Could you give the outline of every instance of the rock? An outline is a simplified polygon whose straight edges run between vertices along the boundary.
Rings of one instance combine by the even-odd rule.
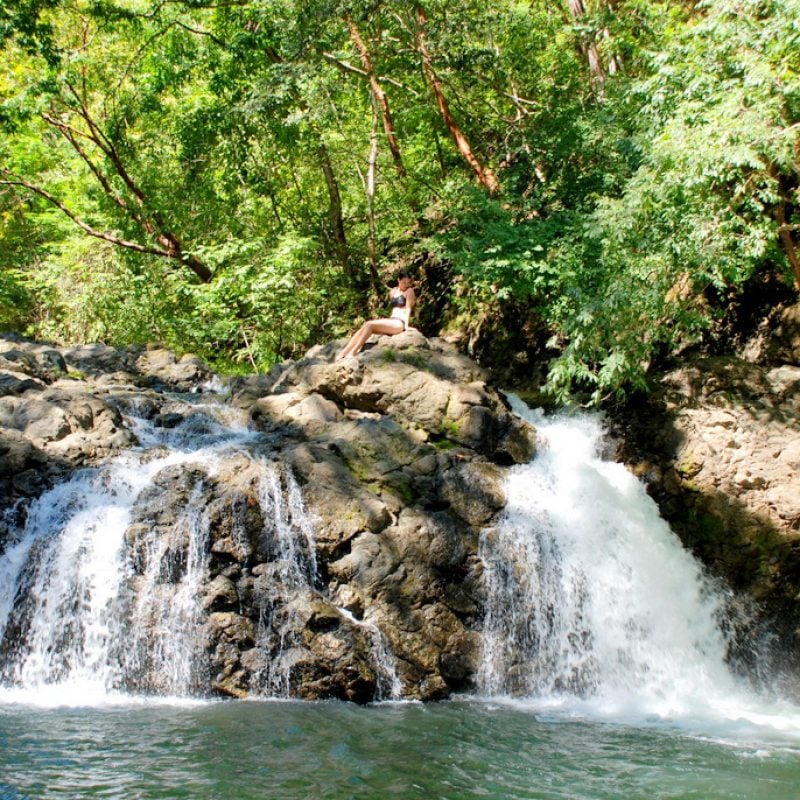
[[[39,380],[33,378],[24,373],[17,372],[12,369],[2,369],[0,372],[0,397],[10,395],[21,395],[30,390],[41,390],[45,385]]]
[[[687,546],[716,574],[737,590],[759,600],[758,623],[778,632],[777,647],[795,668],[800,667],[800,642],[794,632],[800,628],[800,602],[795,585],[800,575],[800,441],[797,433],[800,427],[800,366],[761,364],[733,357],[696,358],[664,376],[661,387],[644,406],[637,407],[622,426],[626,437],[625,460],[648,478],[648,488],[667,520]]]
[[[378,420],[389,419],[404,430],[407,438],[423,441],[433,438],[459,444],[502,463],[524,463],[530,459],[535,449],[535,437],[530,426],[507,412],[503,398],[485,383],[485,377],[475,364],[442,341],[429,341],[416,334],[412,336],[381,337],[376,345],[355,358],[331,364],[318,349],[313,355],[288,366],[272,384],[272,392],[279,386],[280,392],[259,400],[253,398],[254,384],[237,384],[232,402],[251,409],[254,419],[270,424],[295,425],[305,436],[317,436],[342,420],[342,409],[352,413],[349,419],[365,420],[370,413]],[[362,412],[362,417],[352,416],[353,412]]]
[[[0,369],[23,374],[35,379],[38,385],[49,384],[67,374],[67,366],[61,353],[54,348],[21,339],[16,341],[12,341],[4,337],[0,337]]]
[[[502,473],[496,466],[483,462],[469,462],[457,465],[441,474],[439,494],[450,506],[455,514],[470,525],[477,526],[486,525],[495,513],[505,505],[506,499],[502,484]]]
[[[793,366],[800,366],[800,302],[783,310],[780,316],[774,335],[775,342],[772,358],[780,359]]]
[[[474,682],[484,596],[477,549],[480,532],[504,506],[503,478],[506,465],[528,461],[535,451],[535,430],[509,412],[505,398],[487,383],[481,368],[447,344],[413,333],[380,338],[357,358],[334,364],[334,345],[313,349],[305,358],[277,366],[268,374],[229,381],[232,408],[245,412],[261,436],[212,459],[180,460],[157,471],[135,500],[124,537],[132,596],[145,588],[168,599],[190,578],[196,581],[201,645],[208,691],[235,697],[282,691],[307,700],[334,697],[363,703],[390,694],[398,680],[405,698],[439,699]],[[39,495],[58,476],[44,466],[60,463],[62,471],[99,463],[136,443],[139,431],[146,446],[142,461],[165,455],[166,447],[147,444],[162,435],[165,442],[181,441],[190,432],[214,438],[216,425],[205,408],[184,402],[173,393],[199,389],[213,377],[199,361],[157,348],[115,349],[99,344],[44,350],[24,341],[11,346],[0,370],[0,484],[6,503]],[[158,675],[134,679],[159,691],[163,682]]]
[[[217,575],[205,588],[202,603],[204,610],[218,610],[233,607],[239,604],[239,596],[235,584],[228,578],[222,575]]]
[[[755,336],[742,347],[741,357],[750,362],[765,365],[777,363],[785,363],[796,367],[800,365],[800,302],[793,305],[778,308],[765,319]]]

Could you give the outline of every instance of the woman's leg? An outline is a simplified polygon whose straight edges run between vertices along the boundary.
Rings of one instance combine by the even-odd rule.
[[[353,335],[344,348],[339,353],[336,358],[337,361],[350,355],[356,344],[365,326],[363,324]]]
[[[372,334],[391,335],[401,333],[404,329],[403,321],[395,318],[386,318],[367,321],[358,330],[337,357],[338,360],[358,353]]]

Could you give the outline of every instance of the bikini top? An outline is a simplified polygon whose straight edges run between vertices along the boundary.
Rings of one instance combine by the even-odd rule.
[[[401,293],[392,297],[390,301],[390,306],[398,308],[404,308],[407,303],[406,295]]]

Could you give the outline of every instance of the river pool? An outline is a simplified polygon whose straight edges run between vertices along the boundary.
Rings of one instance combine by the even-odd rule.
[[[95,706],[42,708],[24,704],[0,705],[0,800],[90,798],[230,800],[309,798],[414,798],[458,800],[465,798],[609,798],[675,798],[779,800],[800,797],[800,738],[795,732],[728,721],[717,725],[647,720],[634,724],[585,719],[571,711],[511,703],[468,700],[436,704],[392,703],[361,707],[338,703],[146,701]]]

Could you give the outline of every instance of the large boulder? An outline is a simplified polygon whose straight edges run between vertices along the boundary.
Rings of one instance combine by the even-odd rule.
[[[410,333],[395,337],[383,337],[357,357],[334,362],[335,344],[312,350],[306,358],[274,370],[270,375],[236,380],[232,385],[232,403],[248,410],[254,424],[266,432],[280,431],[284,439],[282,458],[302,485],[304,500],[316,519],[317,556],[328,599],[362,623],[376,628],[387,639],[404,696],[433,699],[470,685],[476,670],[483,598],[477,547],[479,533],[505,505],[503,466],[528,461],[536,450],[535,429],[510,412],[504,397],[490,386],[479,366],[445,343]]]
[[[377,344],[357,356],[336,362],[332,358],[336,347],[316,348],[304,359],[274,371],[266,381],[261,376],[234,381],[232,385],[232,403],[250,410],[252,418],[264,427],[282,425],[312,436],[322,435],[340,424],[343,416],[359,426],[367,419],[380,420],[388,418],[403,429],[408,441],[465,447],[500,464],[525,463],[532,457],[536,445],[535,432],[531,426],[510,412],[504,398],[487,384],[487,377],[476,363],[441,340],[428,340],[416,333],[407,333],[392,337],[379,337]]]
[[[72,468],[97,465],[137,444],[132,460],[153,465],[148,486],[135,497],[124,539],[127,582],[123,605],[131,638],[120,657],[128,665],[124,685],[139,692],[175,691],[165,659],[174,646],[194,654],[191,689],[237,696],[276,693],[311,699],[333,697],[362,702],[382,697],[441,698],[471,685],[478,666],[484,595],[477,539],[505,505],[503,483],[506,466],[530,460],[536,448],[535,430],[511,412],[503,395],[489,385],[480,367],[445,343],[412,333],[381,338],[356,358],[334,362],[335,343],[260,375],[229,381],[230,406],[186,401],[175,392],[204,389],[213,377],[199,361],[156,348],[118,350],[99,344],[60,349],[14,340],[0,356],[0,486],[5,504],[37,496]],[[213,443],[236,414],[247,415],[252,432],[222,453],[166,458],[172,446],[187,454],[191,440]]]

